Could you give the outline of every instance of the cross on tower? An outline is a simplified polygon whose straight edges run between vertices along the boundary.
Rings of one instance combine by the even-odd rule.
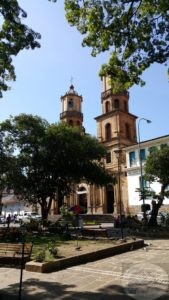
[[[71,86],[73,83],[74,78],[71,76],[70,80]]]

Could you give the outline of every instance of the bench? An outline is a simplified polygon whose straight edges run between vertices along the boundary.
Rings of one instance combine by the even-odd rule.
[[[19,243],[0,243],[0,263],[11,264],[16,264],[22,261],[22,257],[24,263],[30,260],[32,251],[32,243],[23,243],[25,244]],[[24,249],[23,247],[24,245]]]

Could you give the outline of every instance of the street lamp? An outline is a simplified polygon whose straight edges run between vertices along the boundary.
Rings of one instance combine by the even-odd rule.
[[[118,163],[118,198],[119,202],[120,218],[120,224],[121,234],[121,238],[122,240],[124,236],[123,231],[123,227],[122,212],[122,206],[121,191],[121,161],[120,161],[122,150],[120,149],[116,149],[118,150],[114,150],[114,152],[116,155]]]
[[[143,202],[143,206],[144,220],[145,218],[145,199],[144,188],[143,175],[143,171],[142,158],[141,154],[140,139],[140,122],[144,120],[145,121],[149,124],[150,122],[151,124],[151,120],[149,120],[145,118],[140,118],[138,122],[138,143],[139,153],[139,157],[140,173],[140,188]]]

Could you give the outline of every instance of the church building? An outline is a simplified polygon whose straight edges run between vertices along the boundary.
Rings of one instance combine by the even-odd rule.
[[[102,187],[98,187],[94,185],[89,185],[83,182],[76,186],[76,192],[70,195],[71,196],[65,199],[69,206],[80,205],[82,213],[93,214],[125,214],[129,213],[128,204],[127,175],[126,170],[126,155],[124,149],[124,147],[132,145],[137,143],[136,130],[136,121],[137,117],[129,112],[129,94],[126,90],[118,94],[113,94],[109,82],[108,78],[102,78],[102,89],[101,98],[102,114],[95,118],[97,126],[97,137],[99,142],[102,143],[107,150],[107,155],[103,162],[106,168],[115,174],[116,180],[116,184]],[[65,93],[65,95],[61,97],[61,104],[62,110],[60,116],[60,121],[68,124],[72,126],[79,126],[84,133],[83,121],[82,104],[83,98],[75,90],[73,85],[71,85],[69,91]]]

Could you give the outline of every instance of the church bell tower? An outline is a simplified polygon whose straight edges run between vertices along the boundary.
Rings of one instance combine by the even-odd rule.
[[[73,85],[71,83],[71,85],[68,92],[63,96],[61,96],[61,102],[62,108],[60,116],[60,120],[70,125],[71,126],[75,126],[79,127],[84,132],[83,123],[82,102],[83,100],[82,96],[78,94],[75,90]]]
[[[113,94],[109,78],[105,77],[102,80],[102,91],[101,96],[102,114],[95,118],[97,125],[97,135],[98,141],[102,143],[107,150],[107,155],[104,161],[105,163],[105,168],[114,174],[116,178],[116,184],[111,186],[105,187],[103,195],[102,203],[104,203],[104,212],[107,213],[124,214],[128,212],[128,193],[127,189],[126,166],[126,158],[125,151],[122,149],[125,147],[137,143],[136,128],[136,121],[137,117],[129,112],[129,93],[126,91],[122,91],[116,94]]]

